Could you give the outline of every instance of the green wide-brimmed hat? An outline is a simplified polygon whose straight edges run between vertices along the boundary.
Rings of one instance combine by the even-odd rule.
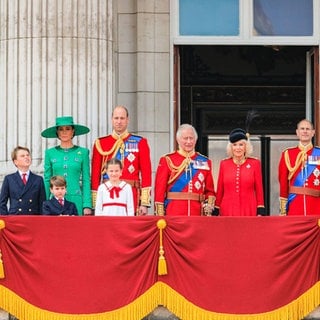
[[[57,138],[57,128],[61,126],[72,126],[74,129],[74,135],[76,136],[85,134],[89,132],[90,130],[88,127],[74,123],[73,118],[72,116],[64,116],[62,117],[57,117],[56,120],[56,125],[52,127],[50,127],[41,132],[41,136],[47,138]]]

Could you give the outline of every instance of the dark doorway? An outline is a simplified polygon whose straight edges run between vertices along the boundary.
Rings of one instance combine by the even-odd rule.
[[[271,134],[291,134],[297,122],[305,116],[306,86],[306,52],[311,48],[297,46],[293,47],[263,46],[181,46],[180,50],[181,94],[181,123],[186,122],[194,124],[200,132],[201,136],[212,134],[226,134],[235,127],[244,127],[247,110],[255,109],[259,115],[252,124],[250,130],[252,134],[266,135]],[[201,140],[199,146],[202,151],[206,151],[205,145],[201,145]]]
[[[307,52],[311,50],[311,47],[293,46],[180,46],[179,50],[180,60],[180,123],[192,123],[197,129],[199,136],[197,149],[208,156],[209,142],[211,136],[226,138],[228,134],[233,128],[240,127],[245,128],[246,115],[249,110],[255,110],[258,115],[252,122],[249,129],[250,135],[259,137],[260,141],[258,148],[262,162],[267,206],[270,207],[269,198],[271,185],[270,180],[270,168],[278,161],[277,154],[271,158],[272,139],[277,136],[277,148],[286,147],[286,138],[283,139],[284,143],[279,145],[279,139],[288,136],[291,144],[295,142],[294,135],[297,122],[306,117],[306,78]],[[226,157],[222,153],[219,158]]]

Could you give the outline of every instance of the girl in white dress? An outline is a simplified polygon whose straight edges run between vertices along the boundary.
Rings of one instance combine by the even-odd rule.
[[[103,183],[98,187],[97,194],[95,212],[95,216],[134,216],[134,206],[132,189],[131,185],[120,179],[122,172],[122,165],[121,161],[115,158],[109,159],[106,164],[106,172],[109,178],[109,180]]]

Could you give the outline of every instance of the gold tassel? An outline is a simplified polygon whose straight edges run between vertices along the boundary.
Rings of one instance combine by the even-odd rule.
[[[4,272],[4,268],[3,263],[1,249],[0,251],[0,279],[4,279],[5,277]]]
[[[1,250],[0,248],[0,279],[4,279],[5,278],[4,269]],[[0,229],[1,229],[5,228],[5,224],[4,220],[0,220]]]
[[[158,270],[158,275],[166,275],[167,273],[167,266],[166,261],[164,256],[163,241],[163,235],[162,231],[166,226],[166,221],[163,219],[161,219],[157,221],[157,226],[160,231],[160,242],[159,251]]]

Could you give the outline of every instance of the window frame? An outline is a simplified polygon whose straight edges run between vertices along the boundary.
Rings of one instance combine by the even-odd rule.
[[[313,36],[268,36],[254,35],[252,34],[253,22],[253,0],[239,0],[239,36],[187,36],[179,34],[179,0],[170,0],[170,13],[171,29],[172,43],[176,45],[196,44],[200,45],[213,44],[223,44],[248,45],[252,44],[257,45],[315,45],[319,44],[320,4],[320,0],[313,0],[313,29],[314,33]]]

